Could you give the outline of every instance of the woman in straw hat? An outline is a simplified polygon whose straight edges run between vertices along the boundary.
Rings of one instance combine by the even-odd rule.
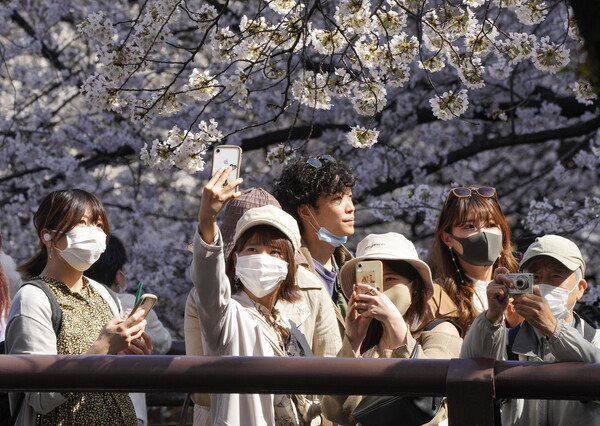
[[[356,257],[345,264],[340,271],[342,288],[349,300],[346,321],[346,335],[338,357],[393,358],[426,358],[447,359],[459,356],[462,341],[459,328],[450,320],[439,320],[432,318],[428,301],[437,285],[433,283],[430,270],[426,263],[420,260],[413,244],[401,234],[391,232],[384,234],[370,234],[357,245]],[[330,395],[324,397],[322,406],[325,417],[334,422],[345,425],[357,423],[351,414],[363,397]],[[379,288],[368,284],[356,283],[356,266],[366,260],[380,260],[383,264],[383,282]],[[440,411],[431,424],[437,424],[445,416],[445,409]],[[422,324],[425,318],[431,324]]]
[[[225,355],[246,356],[311,356],[311,351],[306,339],[293,323],[282,317],[275,305],[280,299],[290,302],[299,298],[295,284],[296,271],[295,254],[301,245],[297,223],[291,216],[275,206],[269,205],[251,209],[244,213],[236,225],[233,248],[226,261],[223,251],[223,239],[215,218],[228,201],[241,195],[233,189],[241,183],[242,178],[226,184],[230,169],[219,169],[204,188],[200,206],[198,231],[194,237],[193,250],[194,255],[190,272],[198,296],[197,305],[201,325],[204,355],[221,356]],[[211,415],[213,424],[250,425],[308,425],[320,420],[320,405],[300,395],[246,394],[211,394]]]

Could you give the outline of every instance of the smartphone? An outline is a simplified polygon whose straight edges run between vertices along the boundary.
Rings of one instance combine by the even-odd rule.
[[[379,290],[383,290],[383,263],[378,260],[364,260],[356,264],[356,284],[367,284]],[[362,289],[361,293],[366,293],[366,291]]]
[[[241,165],[242,151],[239,146],[229,145],[221,145],[214,148],[213,152],[213,156],[211,176],[213,176],[219,168],[225,168],[230,167],[232,170],[228,177],[227,181],[225,185],[234,181],[240,177],[240,169]]]
[[[130,315],[133,315],[138,309],[143,308],[145,312],[143,317],[145,318],[153,308],[157,301],[157,295],[147,293],[142,295],[132,310]]]

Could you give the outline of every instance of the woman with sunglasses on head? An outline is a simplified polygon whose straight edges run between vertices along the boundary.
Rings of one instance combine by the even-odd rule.
[[[434,295],[430,304],[435,315],[454,318],[465,334],[477,315],[487,309],[487,285],[493,280],[493,270],[501,266],[506,268],[511,272],[516,272],[518,268],[518,261],[513,254],[511,247],[511,233],[510,228],[499,204],[495,188],[482,186],[452,188],[449,192],[440,214],[435,232],[430,262],[436,280],[445,291]],[[510,325],[518,323],[521,319],[513,311],[507,320]]]
[[[189,272],[197,292],[197,311],[201,329],[204,355],[213,356],[311,356],[310,347],[304,335],[300,333],[292,321],[288,321],[275,306],[281,299],[291,303],[300,297],[295,284],[297,269],[295,255],[300,247],[300,235],[297,224],[293,217],[271,204],[250,209],[243,214],[237,223],[234,236],[234,245],[226,260],[223,251],[223,238],[215,219],[228,201],[241,195],[235,188],[242,183],[241,177],[226,185],[230,169],[219,169],[204,187],[198,218],[199,222],[193,245],[194,258]],[[214,425],[303,425],[320,424],[320,404],[301,395],[274,394],[211,394],[210,406],[212,421]]]
[[[104,251],[109,233],[109,225],[104,208],[95,196],[82,189],[54,191],[42,200],[33,220],[40,243],[38,252],[18,269],[27,280],[16,294],[11,306],[6,333],[6,350],[12,354],[57,354],[64,355],[149,354],[152,349],[151,341],[144,331],[145,322],[140,311],[130,317],[121,316],[120,305],[104,286],[83,276],[83,272],[91,266]],[[29,392],[11,394],[11,411],[18,412],[17,425],[138,425],[133,405],[127,393],[73,392]],[[61,321],[57,331],[53,318],[53,299],[60,309]]]
[[[459,329],[452,321],[434,318],[423,324],[429,310],[428,301],[437,285],[433,283],[430,268],[419,258],[413,243],[400,234],[392,232],[384,234],[370,234],[358,244],[355,258],[345,263],[340,272],[343,292],[349,299],[343,346],[338,357],[389,358],[419,358],[446,359],[458,357],[462,342]],[[339,424],[352,425],[358,423],[352,414],[363,397],[357,396],[326,395],[323,400],[323,411],[327,419]],[[381,261],[383,268],[383,283],[373,285],[357,283],[357,270],[366,266],[368,260]],[[444,419],[446,410],[442,409],[434,417],[419,423],[436,424]],[[408,414],[399,412],[395,418],[390,420],[399,424],[411,424],[407,418]]]

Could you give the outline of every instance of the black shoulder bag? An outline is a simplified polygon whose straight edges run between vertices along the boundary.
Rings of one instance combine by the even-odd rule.
[[[439,396],[411,396],[398,395],[394,396],[365,396],[353,411],[352,416],[363,426],[396,426],[401,423],[404,426],[421,426],[431,421],[438,413],[443,403],[443,397]],[[424,328],[424,331],[428,331],[434,328],[442,320],[434,320]],[[419,345],[416,344],[411,354],[410,359],[415,359]]]

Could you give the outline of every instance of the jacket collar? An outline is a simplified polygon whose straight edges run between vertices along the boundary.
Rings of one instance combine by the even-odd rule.
[[[531,357],[540,358],[540,347],[541,343],[535,330],[527,321],[523,321],[520,325],[513,344],[512,351],[513,353]],[[577,313],[574,312],[574,320],[573,327],[582,335],[584,335],[583,330],[584,323]],[[563,321],[562,319],[557,321]]]

